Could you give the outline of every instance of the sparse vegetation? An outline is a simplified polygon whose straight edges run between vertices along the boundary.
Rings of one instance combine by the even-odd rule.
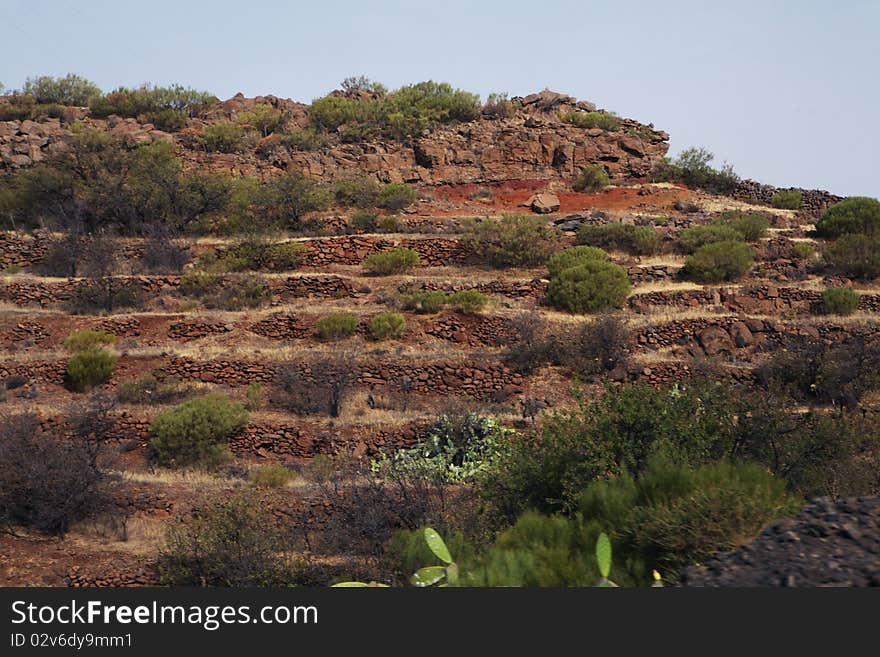
[[[374,253],[364,258],[362,264],[369,273],[376,275],[387,275],[403,273],[421,264],[419,253],[413,249],[409,248],[395,248],[388,251],[382,251]]]
[[[859,305],[860,300],[860,296],[856,291],[851,288],[830,288],[822,291],[822,300],[825,312],[838,315],[849,315],[856,311]]]
[[[486,306],[488,302],[488,296],[475,289],[470,289],[453,292],[446,297],[446,305],[456,312],[467,314],[475,314],[483,310]]]
[[[664,158],[663,162],[655,169],[654,174],[655,179],[663,181],[681,182],[691,187],[703,189],[716,193],[723,194],[732,192],[741,181],[729,164],[725,163],[720,170],[712,167],[710,163],[714,160],[714,155],[705,149],[701,148],[690,148],[683,151],[674,159]]]
[[[580,128],[589,129],[597,128],[608,131],[617,131],[620,127],[620,119],[613,113],[601,111],[574,111],[560,115],[560,119],[565,122]]]
[[[855,234],[844,234],[827,247],[823,255],[831,270],[846,276],[862,279],[870,279],[880,276],[880,237],[875,235]]]
[[[577,233],[578,243],[582,245],[588,245],[608,250],[624,251],[636,255],[649,255],[654,253],[658,250],[660,241],[659,234],[653,226],[636,226],[631,224],[617,223],[610,223],[606,224],[583,224]]]
[[[597,164],[593,164],[582,167],[580,172],[573,182],[572,186],[575,191],[590,193],[600,191],[611,184],[610,178],[604,168]]]
[[[374,316],[370,322],[369,331],[372,338],[376,340],[399,339],[406,331],[406,320],[402,314],[391,312],[385,312]]]
[[[461,239],[461,244],[482,262],[498,268],[509,267],[524,267],[542,265],[557,249],[558,233],[543,220],[520,214],[507,214],[498,221],[487,220],[470,223]]]
[[[359,319],[356,314],[348,312],[329,314],[320,318],[316,325],[316,333],[319,338],[323,340],[337,340],[353,336],[359,323]]]
[[[721,241],[707,244],[698,248],[694,253],[687,258],[684,269],[684,273],[693,280],[709,283],[716,283],[735,280],[744,275],[752,266],[754,257],[752,251],[743,241]]]
[[[792,189],[790,190],[779,190],[774,193],[770,200],[770,204],[776,208],[794,210],[800,210],[803,205],[803,194],[800,190]]]

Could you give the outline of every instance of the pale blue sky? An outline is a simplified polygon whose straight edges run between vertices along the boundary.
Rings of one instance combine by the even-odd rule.
[[[783,186],[823,187],[839,194],[880,196],[880,84],[880,0],[797,1],[745,0],[725,4],[682,0],[652,1],[464,1],[460,0],[355,2],[339,0],[291,2],[209,0],[132,2],[99,0],[0,0],[0,82],[17,89],[28,76],[77,72],[106,89],[148,81],[160,84],[177,82],[228,97],[241,90],[246,96],[269,93],[307,102],[332,89],[346,76],[363,73],[392,87],[425,79],[443,80],[485,96],[495,90],[521,96],[548,86],[669,131],[673,153],[692,145],[704,146],[732,164],[740,175]]]

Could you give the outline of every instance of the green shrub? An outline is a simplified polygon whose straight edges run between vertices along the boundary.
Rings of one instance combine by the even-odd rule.
[[[735,280],[745,274],[751,268],[753,261],[753,254],[748,245],[740,241],[722,241],[704,245],[686,259],[684,270],[685,275],[693,280],[710,283],[716,283]]]
[[[586,129],[597,128],[609,131],[617,131],[620,126],[620,118],[610,112],[592,111],[572,111],[560,115],[561,120],[577,127]]]
[[[376,275],[390,275],[404,272],[420,265],[420,256],[416,250],[408,248],[395,248],[388,251],[377,252],[369,255],[361,263],[369,273]]]
[[[329,146],[332,142],[327,135],[311,127],[301,129],[285,134],[281,138],[281,143],[298,151],[313,151],[320,150]]]
[[[366,175],[351,175],[337,181],[334,185],[334,191],[335,199],[340,205],[364,209],[376,207],[382,187],[374,177]]]
[[[160,414],[150,424],[150,444],[159,465],[179,467],[198,464],[211,465],[222,460],[228,452],[227,446],[229,439],[246,425],[248,414],[242,405],[231,402],[221,394],[214,393],[187,401]]]
[[[718,220],[721,225],[730,226],[742,235],[742,239],[748,242],[755,242],[764,236],[769,226],[769,221],[764,216],[753,214],[748,214],[737,212],[724,212]]]
[[[260,216],[268,219],[273,223],[294,230],[301,228],[303,217],[309,213],[329,209],[333,200],[333,195],[326,185],[318,181],[310,179],[295,171],[290,171],[270,178],[259,188],[255,196],[253,209]]]
[[[815,248],[811,244],[804,242],[793,242],[791,246],[791,258],[796,261],[810,260],[815,256],[816,252]]]
[[[164,109],[151,113],[149,117],[150,121],[157,128],[164,131],[171,132],[179,131],[186,126],[188,114],[185,109]]]
[[[183,110],[190,116],[197,116],[218,100],[210,93],[174,85],[167,87],[159,87],[147,85],[136,88],[121,87],[103,96],[92,96],[89,103],[91,115],[100,118],[114,114],[125,117],[137,117],[145,114],[148,119],[155,113],[165,110]]]
[[[265,137],[272,133],[281,129],[287,118],[284,112],[269,105],[265,104],[257,104],[250,110],[239,112],[236,118],[236,122],[240,125],[253,127]]]
[[[416,191],[408,185],[400,183],[388,183],[381,188],[376,203],[378,207],[385,209],[391,212],[398,212],[410,205],[416,200]]]
[[[487,98],[482,110],[483,115],[491,119],[500,119],[509,118],[513,116],[515,112],[515,105],[508,97],[505,91],[500,93],[490,93]]]
[[[249,471],[249,480],[256,486],[263,488],[280,488],[284,486],[293,479],[294,475],[290,469],[280,464],[270,464],[255,468]]]
[[[377,225],[377,215],[373,212],[365,210],[358,210],[352,214],[348,222],[351,229],[357,232],[368,233],[375,232]]]
[[[541,265],[557,250],[558,234],[545,220],[521,214],[507,214],[498,221],[486,220],[469,224],[460,240],[463,247],[476,257],[494,267],[524,267]]]
[[[62,78],[57,78],[50,76],[43,76],[35,78],[28,78],[22,90],[23,94],[33,97],[37,103],[52,104],[58,104],[66,106],[86,106],[92,98],[100,96],[101,90],[93,83],[75,74],[69,74]]]
[[[829,245],[824,254],[824,258],[832,270],[840,274],[855,278],[868,279],[880,276],[880,236],[876,235],[850,234],[844,234],[833,243]]]
[[[341,312],[328,315],[319,319],[316,324],[316,332],[319,338],[325,340],[335,340],[353,336],[357,328],[359,322],[359,318],[356,314],[348,312]]]
[[[468,289],[455,292],[449,294],[446,301],[447,305],[456,312],[467,314],[474,314],[479,312],[484,309],[488,302],[488,296],[475,289]]]
[[[92,347],[78,351],[72,355],[68,361],[65,379],[67,387],[75,392],[82,392],[106,382],[110,377],[116,365],[117,356],[100,348]]]
[[[400,304],[402,309],[414,312],[418,314],[434,314],[440,311],[447,302],[448,296],[446,292],[438,290],[417,290],[401,294],[400,299]]]
[[[790,190],[777,190],[772,196],[769,203],[775,208],[795,210],[800,210],[803,205],[803,193],[799,190],[794,189]]]
[[[719,224],[713,224],[709,225],[696,225],[688,228],[681,232],[679,239],[682,251],[689,254],[693,253],[701,247],[707,244],[724,241],[741,241],[743,238],[742,234],[730,226]]]
[[[378,219],[377,224],[377,228],[380,232],[389,233],[396,233],[400,231],[399,223],[397,217],[393,215],[387,215]]]
[[[376,340],[397,339],[401,337],[406,331],[406,321],[403,315],[399,313],[389,312],[384,312],[373,317],[369,325],[369,329],[371,337]]]
[[[856,311],[860,302],[860,296],[856,291],[851,288],[830,288],[822,291],[822,301],[825,312],[837,315],[850,315]]]
[[[245,392],[245,399],[244,406],[249,411],[256,411],[262,408],[265,403],[265,392],[263,384],[259,382],[251,382],[248,386]]]
[[[597,247],[587,246],[576,246],[564,250],[553,255],[548,259],[547,264],[549,274],[551,278],[559,275],[563,270],[571,268],[592,260],[609,261],[609,256],[605,251]]]
[[[629,292],[630,284],[626,271],[621,267],[609,262],[598,260],[593,260],[562,271],[559,275],[552,278],[547,291],[547,297],[551,304],[558,308],[573,312],[581,313],[592,312],[622,306]]]
[[[238,124],[231,122],[223,122],[219,123],[206,125],[202,130],[199,136],[199,140],[205,149],[211,152],[230,153],[234,153],[243,149],[245,142],[245,131]]]
[[[71,352],[75,352],[99,348],[103,346],[113,344],[116,340],[116,336],[103,330],[84,329],[76,332],[68,336],[64,341],[64,348]]]
[[[608,224],[582,225],[578,231],[577,236],[579,244],[595,246],[607,250],[618,250],[637,255],[649,255],[658,251],[660,238],[656,229],[651,226],[636,226],[631,224],[615,223]]]
[[[712,153],[702,148],[690,148],[681,152],[675,160],[665,158],[654,170],[654,179],[684,183],[690,187],[701,188],[715,193],[724,194],[733,192],[741,180],[731,166],[725,163],[720,170],[713,168],[710,163],[715,158]]]
[[[227,277],[202,271],[194,270],[185,274],[181,279],[179,290],[181,294],[201,300],[205,307],[232,311],[247,308],[256,308],[263,304],[269,297],[269,289],[265,282],[259,276],[243,275]]]
[[[823,237],[834,238],[847,234],[872,234],[880,232],[880,200],[866,197],[849,197],[828,208],[822,217],[816,225],[817,232]]]
[[[599,191],[611,184],[610,178],[603,167],[597,164],[593,164],[582,167],[572,186],[575,191],[590,193]]]

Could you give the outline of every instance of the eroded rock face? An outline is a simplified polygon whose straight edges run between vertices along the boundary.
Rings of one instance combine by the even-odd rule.
[[[630,119],[621,119],[619,130],[583,129],[561,121],[561,115],[574,111],[593,111],[596,105],[548,90],[512,100],[513,112],[508,118],[481,117],[470,122],[441,125],[411,142],[381,141],[351,144],[337,143],[316,151],[299,151],[271,134],[247,151],[235,154],[206,153],[198,146],[198,135],[205,124],[227,121],[259,103],[268,103],[288,113],[292,130],[308,126],[307,105],[271,96],[248,99],[240,94],[213,107],[204,119],[190,119],[186,127],[173,135],[156,129],[153,125],[129,118],[84,119],[90,127],[112,133],[130,146],[157,141],[174,141],[188,166],[236,174],[270,175],[282,169],[298,170],[310,177],[332,180],[357,172],[366,172],[383,181],[434,184],[474,183],[524,179],[570,179],[586,164],[600,163],[615,182],[644,176],[668,150],[668,134]],[[61,147],[69,134],[67,126],[54,119],[42,121],[0,122],[0,170],[32,165]]]

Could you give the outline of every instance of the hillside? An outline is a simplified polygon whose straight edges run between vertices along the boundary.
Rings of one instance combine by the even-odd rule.
[[[676,179],[659,181],[669,136],[652,125],[616,118],[604,127],[577,127],[570,114],[601,114],[592,103],[549,91],[509,100],[503,113],[484,108],[472,120],[433,123],[405,138],[356,139],[338,129],[315,129],[314,109],[274,96],[217,101],[172,129],[159,130],[146,116],[97,118],[86,107],[0,122],[0,185],[15,195],[0,234],[0,380],[5,381],[4,413],[31,413],[51,440],[83,439],[100,445],[95,459],[110,479],[121,528],[103,518],[74,521],[62,544],[30,528],[0,536],[0,585],[128,585],[158,582],[154,558],[169,525],[192,514],[206,499],[223,499],[233,492],[253,489],[275,518],[298,528],[296,548],[321,567],[309,570],[310,583],[330,581],[338,573],[373,576],[371,547],[320,540],[322,530],[339,538],[334,514],[352,496],[371,500],[358,472],[325,472],[331,455],[360,459],[390,454],[424,439],[439,417],[492,417],[502,426],[526,434],[542,427],[542,413],[576,408],[575,382],[588,402],[601,399],[605,386],[686,384],[695,373],[732,388],[775,395],[762,368],[785,352],[823,357],[832,347],[858,345],[844,356],[870,364],[877,338],[880,290],[871,276],[851,274],[821,257],[836,242],[813,229],[827,210],[843,199],[818,190],[787,190],[799,198],[795,209],[770,204],[779,190],[752,181],[737,181],[722,192]],[[231,458],[216,468],[173,468],[157,462],[150,422],[185,399],[216,392],[248,406],[246,425],[234,431],[228,441]],[[547,255],[581,243],[602,246],[628,283],[621,302],[595,312],[573,312],[550,302]],[[758,217],[755,238],[728,237],[755,258],[741,274],[702,280],[686,268],[682,235],[692,228]],[[824,373],[836,389],[811,396],[798,388],[783,405],[799,423],[857,407],[873,419],[875,382]],[[866,460],[876,468],[876,444],[830,453],[828,477],[788,479],[799,492],[868,494],[877,490],[877,475],[865,475],[858,492],[846,468]],[[566,352],[545,357],[530,352],[524,365],[512,351],[555,335],[559,342],[576,344],[583,326],[616,321],[622,345],[585,364]],[[69,364],[75,353],[64,340],[84,328],[113,335],[103,347],[117,355],[106,381],[71,387]],[[516,213],[541,227],[507,248],[506,262],[491,261],[495,244],[474,225],[492,225]],[[29,173],[73,157],[76,175],[89,175],[88,184],[40,185],[42,205],[28,206]],[[417,263],[379,276],[363,264],[370,255],[411,248]],[[822,292],[830,287],[857,290],[856,308],[850,314],[831,314]],[[244,126],[233,153],[206,146],[211,126]],[[270,464],[285,464],[291,479],[279,487],[254,487],[252,474]],[[252,181],[247,203],[236,201],[243,192],[231,182],[222,206],[208,206],[212,181]],[[611,239],[583,227],[645,227],[649,247],[628,243],[634,232]],[[283,117],[283,129],[261,130],[239,120],[267,107]],[[406,325],[388,339],[376,339],[375,317],[400,312]],[[448,297],[429,313],[427,291],[479,291],[483,297]],[[142,186],[139,153],[154,153],[156,180]],[[578,183],[583,168],[599,167],[608,182],[590,188]],[[300,186],[287,197],[276,180],[306,187],[327,201],[309,206]],[[326,317],[349,312],[350,328],[328,335]],[[199,180],[200,207],[179,210]],[[374,200],[352,201],[338,186],[348,184]],[[59,251],[76,255],[70,270],[58,269]],[[468,487],[456,484],[447,495],[469,497]],[[334,97],[352,99],[371,92],[336,92]],[[175,184],[170,200],[159,202],[159,192]],[[397,526],[419,525],[418,519],[399,520]],[[142,147],[169,144],[167,152]]]

